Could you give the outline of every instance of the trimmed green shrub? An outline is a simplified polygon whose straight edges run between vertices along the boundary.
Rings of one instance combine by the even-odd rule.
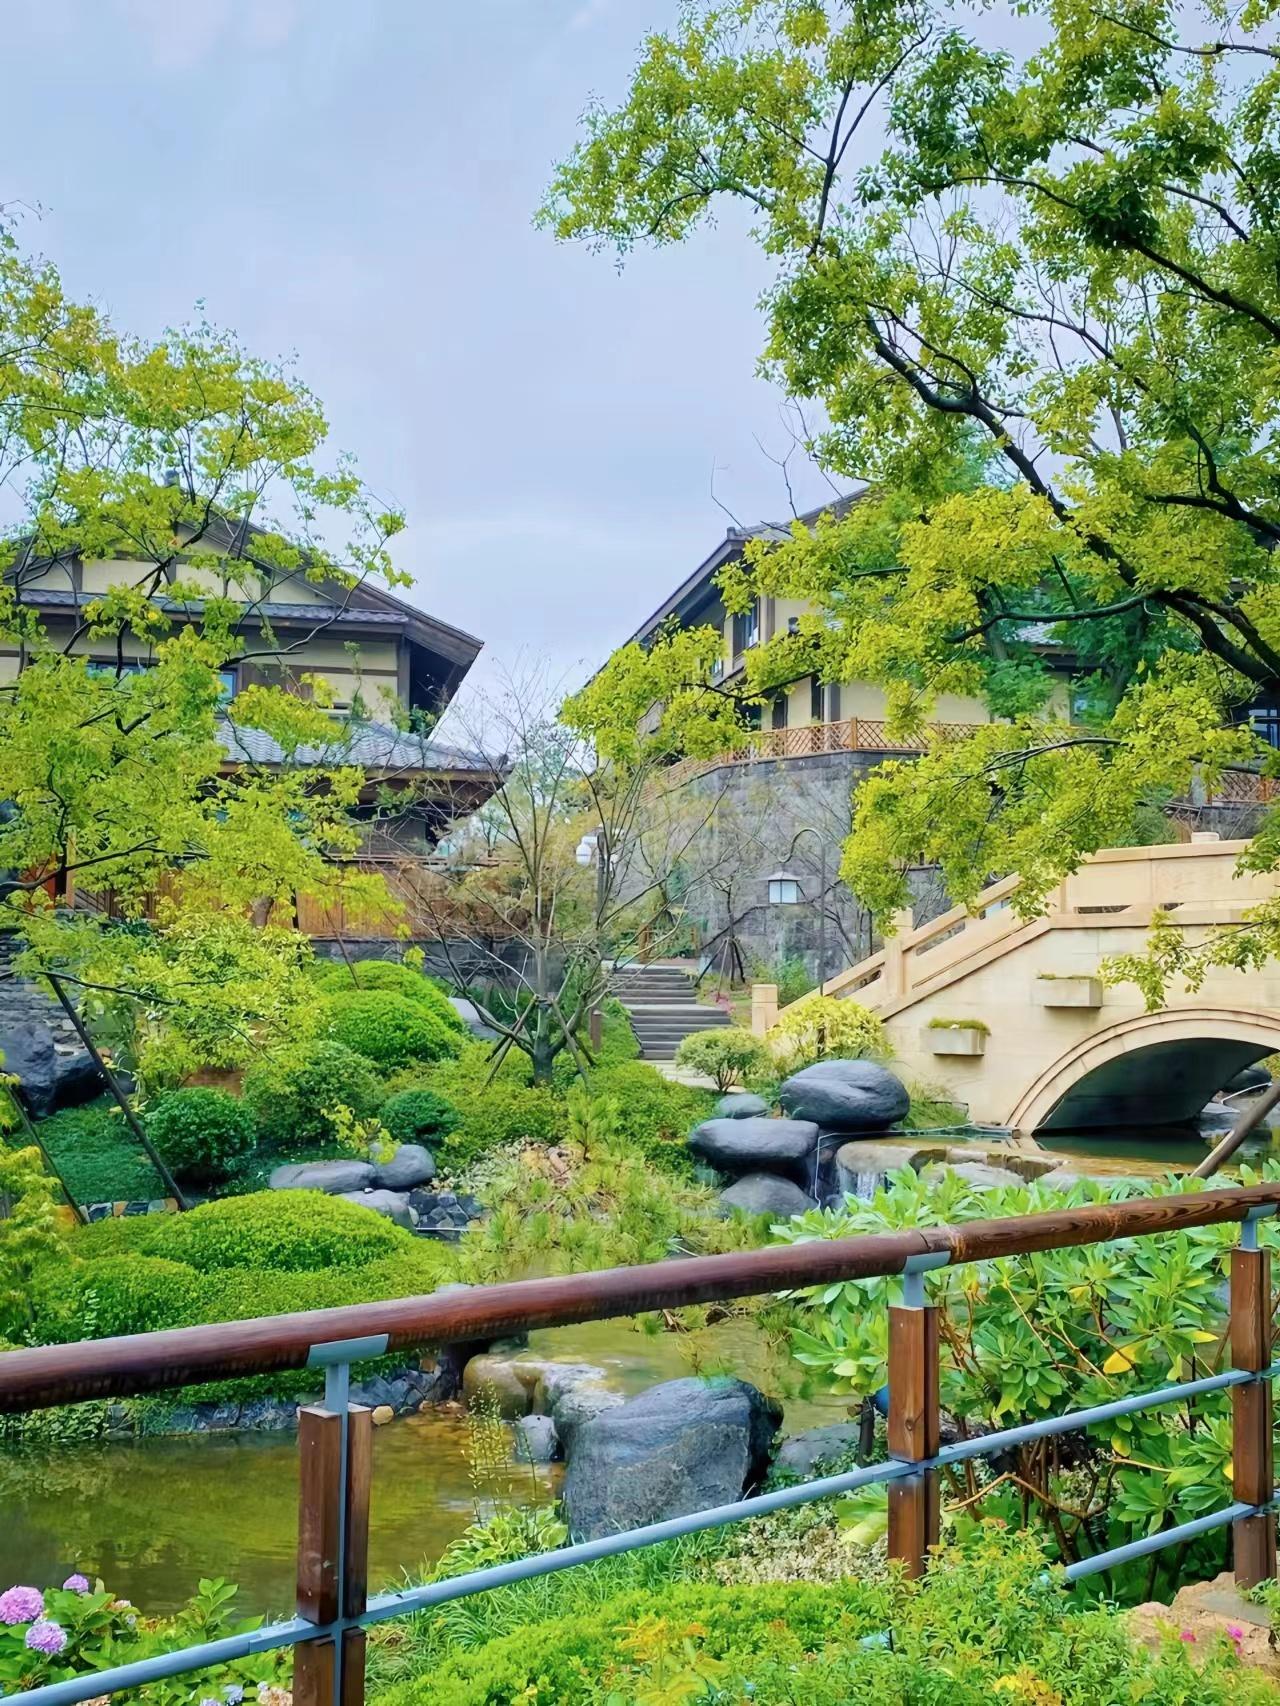
[[[455,1059],[440,1062],[409,1082],[409,1074],[396,1075],[395,1088],[424,1088],[446,1099],[458,1112],[460,1124],[446,1136],[434,1152],[438,1165],[447,1172],[457,1172],[497,1147],[525,1140],[551,1142],[564,1126],[563,1102],[552,1090],[529,1083],[531,1069],[527,1057],[510,1050],[498,1066],[496,1076],[489,1082],[493,1066],[490,1046],[468,1042]]]
[[[66,1109],[38,1123],[39,1134],[76,1200],[82,1203],[147,1200],[165,1195],[164,1187],[113,1099],[104,1097],[80,1107]]]
[[[358,1119],[373,1117],[385,1096],[385,1086],[373,1065],[362,1055],[334,1041],[321,1041],[262,1059],[244,1074],[243,1098],[253,1110],[262,1142],[283,1154],[333,1141],[333,1127],[327,1111],[339,1105],[347,1106]]]
[[[682,1178],[693,1178],[696,1166],[685,1141],[692,1128],[711,1116],[716,1096],[711,1091],[679,1084],[665,1077],[652,1066],[638,1059],[592,1073],[592,1093],[612,1098],[616,1102],[618,1131],[628,1146],[641,1152],[647,1160],[669,1174]]]
[[[327,1000],[329,1038],[385,1068],[441,1059],[457,1053],[465,1035],[445,1022],[426,1005],[389,991],[371,990],[332,996]]]
[[[390,1096],[379,1111],[380,1122],[392,1138],[399,1143],[430,1143],[440,1140],[457,1129],[461,1122],[461,1116],[451,1102],[427,1089],[409,1089]]]
[[[763,1041],[742,1027],[726,1027],[693,1032],[680,1042],[675,1057],[679,1066],[711,1076],[722,1095],[736,1085],[770,1074],[773,1059]]]
[[[378,960],[358,961],[351,965],[332,963],[317,979],[326,994],[341,995],[365,991],[390,992],[412,1001],[437,1015],[446,1027],[462,1035],[466,1034],[465,1023],[452,1006],[440,985],[402,963]]]
[[[392,1254],[413,1243],[412,1237],[383,1217],[355,1204],[310,1191],[270,1191],[211,1202],[182,1215],[150,1217],[134,1248],[142,1253],[180,1263],[199,1272],[233,1269],[270,1269],[281,1273],[358,1266]]]
[[[129,1252],[86,1264],[80,1275],[80,1307],[90,1313],[98,1337],[113,1337],[194,1324],[202,1320],[199,1278],[190,1267],[179,1262]]]
[[[250,1108],[237,1098],[220,1089],[194,1087],[165,1093],[146,1116],[146,1131],[168,1167],[178,1178],[200,1183],[216,1183],[227,1177],[236,1161],[253,1147],[256,1136],[256,1125]]]

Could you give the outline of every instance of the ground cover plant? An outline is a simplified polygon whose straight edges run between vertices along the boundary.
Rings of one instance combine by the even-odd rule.
[[[39,1135],[71,1194],[78,1203],[148,1200],[164,1196],[165,1188],[114,1101],[106,1096],[79,1107],[62,1110],[39,1123]]]

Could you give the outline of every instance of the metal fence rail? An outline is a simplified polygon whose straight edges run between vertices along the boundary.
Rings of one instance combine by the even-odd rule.
[[[1232,1392],[1234,1502],[1210,1514],[1068,1566],[1073,1580],[1232,1525],[1236,1579],[1248,1587],[1277,1573],[1271,1384],[1280,1371],[1272,1360],[1270,1255],[1257,1246],[1257,1221],[1280,1210],[1280,1186],[1258,1186],[678,1261],[394,1302],[0,1354],[0,1411],[14,1412],[82,1399],[132,1393],[252,1372],[308,1366],[325,1369],[325,1403],[299,1411],[300,1487],[297,1616],[264,1628],[4,1697],[7,1706],[63,1706],[286,1647],[293,1648],[295,1706],[362,1706],[367,1627],[481,1592],[866,1486],[885,1483],[889,1493],[889,1549],[911,1575],[919,1575],[939,1534],[939,1471],[1125,1415],[1225,1390]],[[349,1365],[396,1348],[476,1340],[521,1326],[552,1326],[826,1282],[903,1275],[903,1301],[889,1310],[889,1460],[488,1569],[368,1599],[367,1558],[372,1432],[371,1411],[348,1402]],[[923,1274],[943,1266],[1231,1222],[1242,1222],[1242,1236],[1230,1259],[1230,1370],[942,1446],[939,1437],[937,1308],[924,1302]]]

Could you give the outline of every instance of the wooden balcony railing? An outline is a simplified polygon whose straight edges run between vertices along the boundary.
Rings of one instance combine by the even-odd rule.
[[[240,1634],[4,1697],[6,1706],[67,1706],[271,1650],[294,1649],[294,1706],[362,1706],[366,1628],[492,1588],[874,1484],[889,1488],[889,1554],[918,1576],[939,1536],[940,1473],[956,1465],[1211,1392],[1232,1392],[1232,1500],[1218,1510],[1072,1564],[1065,1573],[1073,1581],[1231,1524],[1237,1581],[1247,1587],[1276,1574],[1276,1532],[1272,1456],[1272,1323],[1270,1254],[1258,1247],[1256,1222],[1280,1209],[1280,1184],[1069,1208],[1042,1214],[788,1245],[569,1276],[528,1280],[421,1297],[0,1354],[0,1413],[145,1393],[186,1384],[309,1367],[325,1370],[325,1402],[299,1411],[301,1487],[296,1617]],[[368,1597],[367,1553],[372,1451],[371,1411],[348,1401],[349,1364],[396,1350],[482,1340],[517,1332],[844,1281],[896,1275],[903,1278],[902,1303],[888,1310],[889,1460],[423,1586]],[[939,1311],[925,1300],[923,1274],[942,1267],[1229,1223],[1243,1225],[1229,1274],[1230,1369],[942,1446],[939,1437]]]

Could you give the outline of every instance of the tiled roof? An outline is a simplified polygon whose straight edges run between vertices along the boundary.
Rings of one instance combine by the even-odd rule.
[[[329,746],[299,748],[294,761],[302,764],[335,767],[352,764],[369,770],[418,772],[477,771],[493,773],[502,766],[483,754],[460,749],[378,724],[337,725],[335,741]],[[277,742],[261,730],[245,727],[225,718],[219,736],[230,760],[266,765],[283,763],[285,755]]]
[[[246,604],[246,616],[263,616],[270,620],[298,620],[322,626],[332,625],[336,621],[355,621],[363,624],[405,627],[413,613],[407,610],[381,610],[332,604],[303,604],[278,601],[259,601]],[[31,590],[29,602],[56,607],[79,608],[93,601],[100,594],[74,591],[70,588],[38,588]],[[159,594],[152,601],[165,612],[193,615],[203,610],[203,600],[175,600]]]

